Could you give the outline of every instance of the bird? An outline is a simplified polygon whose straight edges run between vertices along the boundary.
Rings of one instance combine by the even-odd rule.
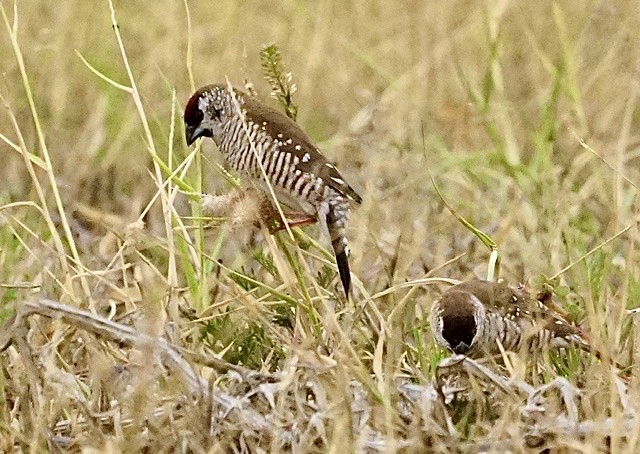
[[[595,354],[600,359],[600,353],[593,346],[584,330],[572,324],[560,313],[536,298],[531,297],[523,287],[514,288],[503,282],[480,280],[470,280],[453,286],[445,291],[432,307],[430,315],[430,325],[437,344],[453,353],[474,357],[500,353],[500,346],[507,351],[522,351],[532,353],[559,348],[575,346]]]
[[[195,91],[186,104],[184,114],[185,137],[188,147],[199,138],[209,137],[213,140],[229,166],[240,175],[258,183],[258,187],[266,187],[265,178],[273,189],[278,201],[294,209],[300,209],[320,224],[329,236],[335,256],[339,275],[346,297],[350,296],[351,278],[349,264],[349,247],[346,231],[353,206],[362,203],[362,198],[345,180],[334,165],[323,156],[319,149],[298,124],[284,114],[257,99],[226,84],[217,83],[205,86]]]

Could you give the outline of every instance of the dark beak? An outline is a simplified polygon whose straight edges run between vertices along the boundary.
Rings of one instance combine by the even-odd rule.
[[[197,138],[198,137],[196,133],[197,129],[196,127],[190,126],[186,126],[185,131],[185,136],[186,142],[188,146],[192,145],[193,143]]]
[[[200,127],[190,126],[185,126],[185,136],[186,142],[188,146],[192,145],[198,138],[205,136],[211,136],[206,129]]]
[[[460,342],[458,345],[454,346],[452,346],[452,350],[457,354],[463,354],[467,352],[470,348],[470,346],[463,342]]]

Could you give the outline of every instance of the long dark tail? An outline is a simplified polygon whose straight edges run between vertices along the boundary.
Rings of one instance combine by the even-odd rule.
[[[347,299],[350,295],[351,279],[348,257],[349,253],[348,241],[346,235],[346,227],[349,219],[350,209],[346,200],[341,203],[331,204],[326,217],[326,222],[336,259],[339,274]]]

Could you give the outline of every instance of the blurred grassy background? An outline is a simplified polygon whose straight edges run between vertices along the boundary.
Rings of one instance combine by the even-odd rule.
[[[117,2],[117,20],[159,155],[167,160],[171,126],[176,127],[173,142],[175,164],[187,155],[180,111],[194,88],[227,78],[237,86],[249,79],[264,100],[270,91],[262,78],[258,53],[263,44],[276,42],[297,86],[298,121],[366,200],[351,217],[352,270],[370,294],[416,279],[463,253],[465,257],[437,271],[435,275],[460,279],[485,275],[489,252],[448,212],[431,187],[430,169],[446,199],[458,212],[496,240],[502,256],[502,277],[514,283],[554,274],[627,226],[633,227],[563,275],[563,301],[580,315],[612,351],[632,355],[622,310],[638,298],[637,216],[640,149],[638,96],[640,60],[640,13],[637,2],[491,0],[479,2],[456,0],[443,2],[366,0],[189,2],[193,87],[188,74],[188,25],[185,7],[180,1]],[[130,84],[114,37],[108,3],[71,0],[56,3],[34,0],[18,2],[18,37],[58,185],[84,264],[100,270],[114,257],[102,244],[106,234],[136,220],[157,191],[140,119],[130,96],[97,77],[82,63],[78,53],[103,74],[124,85]],[[51,234],[36,211],[7,204],[37,199],[21,154],[2,141],[0,145],[0,282],[5,283],[35,282],[49,297],[63,300],[65,280],[49,244]],[[17,63],[6,29],[0,39],[3,79],[0,92],[15,115],[29,153],[41,152]],[[204,143],[204,191],[219,192],[228,187],[212,163],[221,161],[213,145]],[[237,271],[252,266],[252,246],[239,249],[230,239],[221,253]],[[148,234],[163,237],[165,219],[157,204],[145,219]],[[396,291],[376,300],[383,315],[388,315],[404,293]],[[8,114],[1,114],[0,133],[14,143],[19,140]],[[227,302],[237,294],[237,288],[210,294],[209,303]],[[27,291],[0,287],[0,296],[6,302],[26,296]],[[412,299],[420,324],[429,300]],[[151,262],[162,270],[168,258],[151,254]],[[99,284],[94,283],[92,298],[100,299]],[[398,333],[401,344],[409,329],[401,327]],[[13,21],[10,2],[2,2]],[[37,174],[47,188],[43,170]],[[172,107],[178,116],[171,122]]]
[[[237,85],[249,78],[264,99],[269,93],[261,78],[258,51],[264,43],[277,42],[298,86],[299,121],[367,200],[353,220],[355,270],[372,278],[381,268],[358,265],[367,250],[366,264],[382,264],[386,251],[401,235],[399,276],[406,277],[413,263],[432,267],[469,248],[468,233],[456,225],[433,195],[426,168],[430,167],[450,200],[478,226],[495,234],[505,255],[505,269],[516,280],[563,267],[569,258],[561,240],[563,232],[586,233],[589,247],[616,231],[632,213],[633,201],[627,185],[579,144],[578,136],[634,179],[637,160],[636,112],[638,15],[633,2],[574,4],[570,2],[481,2],[472,6],[464,2],[277,2],[225,2],[188,2],[192,18],[193,72],[196,86],[227,78]],[[113,34],[107,5],[71,1],[55,7],[44,1],[19,4],[20,41],[62,194],[69,203],[81,202],[134,219],[156,188],[147,176],[149,158],[144,148],[137,114],[127,95],[95,77],[79,60],[76,51],[111,79],[127,83]],[[184,6],[177,2],[125,2],[118,6],[118,21],[143,101],[158,143],[166,149],[173,88],[181,106],[191,93],[186,64],[188,35]],[[4,66],[4,95],[14,110],[30,148],[37,150],[31,117],[7,38],[0,50]],[[28,199],[30,186],[21,157],[2,145],[0,173],[3,200]],[[11,126],[3,115],[0,128],[12,140]],[[178,153],[186,153],[180,131],[174,141]],[[464,259],[472,267],[482,261],[482,255]]]

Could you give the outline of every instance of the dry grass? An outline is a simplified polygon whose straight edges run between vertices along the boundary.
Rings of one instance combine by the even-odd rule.
[[[0,96],[7,107],[0,119],[0,448],[9,452],[375,452],[526,451],[636,452],[640,443],[637,316],[630,312],[640,296],[637,216],[640,149],[638,94],[640,13],[635,2],[420,1],[226,2],[188,1],[189,15],[181,2],[117,2],[114,28],[108,2],[30,2],[5,2],[0,46],[3,74]],[[251,207],[236,206],[226,220],[204,214],[199,193],[226,194],[237,184],[219,168],[220,156],[209,142],[196,154],[184,146],[181,108],[194,87],[227,79],[239,86],[248,78],[264,99],[269,89],[260,72],[259,49],[276,41],[297,86],[298,120],[365,199],[351,219],[352,261],[356,291],[352,303],[341,300],[335,269],[317,227],[269,236],[245,220]],[[607,355],[630,367],[623,382],[606,364],[571,351],[534,362],[529,358],[510,357],[505,366],[450,357],[437,369],[444,355],[433,346],[425,315],[446,280],[486,276],[489,251],[455,219],[432,188],[430,172],[449,205],[496,241],[502,259],[501,278],[538,287],[552,283],[558,301],[585,327]]]

